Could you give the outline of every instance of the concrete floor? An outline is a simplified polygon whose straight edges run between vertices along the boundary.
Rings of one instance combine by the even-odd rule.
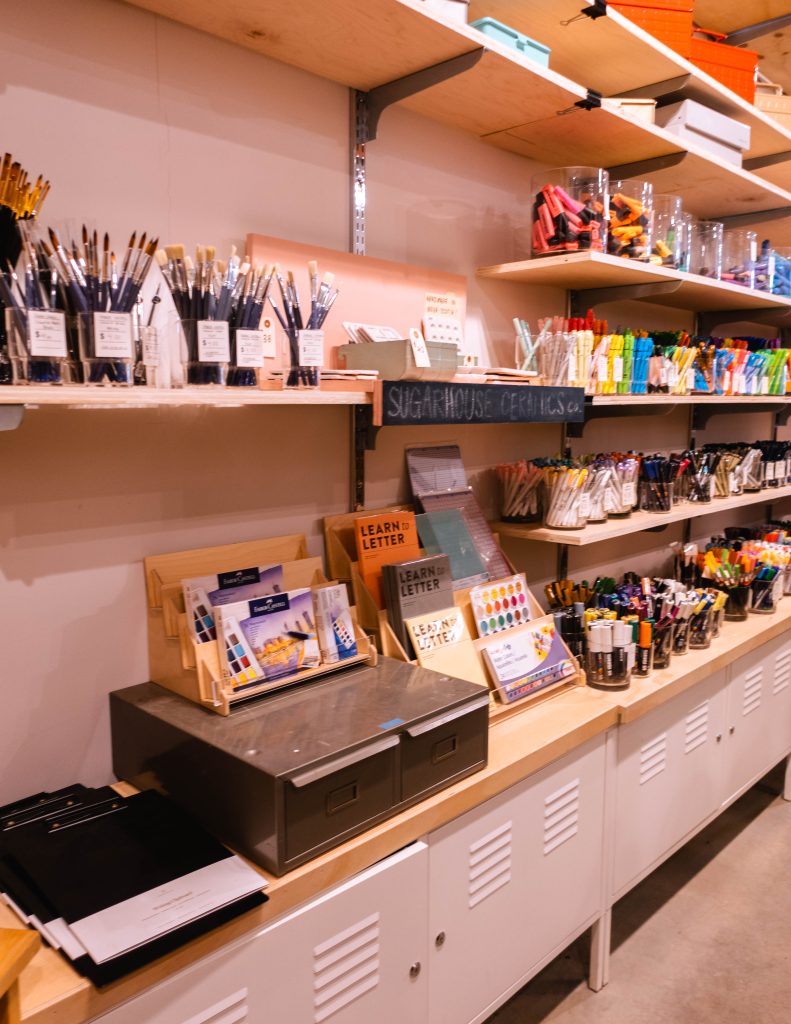
[[[784,775],[776,769],[625,897],[614,908],[610,983],[597,995],[585,987],[589,936],[573,944],[490,1018],[488,1024],[718,1024],[791,1024],[791,806],[779,796]]]

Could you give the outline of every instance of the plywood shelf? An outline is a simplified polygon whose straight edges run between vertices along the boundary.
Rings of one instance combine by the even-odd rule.
[[[612,518],[602,523],[590,524],[579,530],[565,530],[542,526],[524,525],[502,522],[493,523],[493,528],[499,535],[518,539],[573,546],[586,546],[678,522],[714,515],[721,512],[754,505],[769,504],[791,495],[791,485],[725,498],[716,498],[709,503],[680,502],[667,513],[655,513],[636,511],[626,518]]]
[[[644,301],[697,312],[744,310],[776,311],[778,323],[791,318],[791,299],[671,269],[594,252],[577,252],[550,256],[481,268],[477,272],[480,277],[577,290],[621,287],[679,282],[679,288],[671,293],[655,295],[647,294],[640,296]]]
[[[29,407],[42,406],[56,406],[76,408],[117,408],[194,407],[198,406],[224,408],[247,406],[303,406],[372,404],[372,384],[367,383],[366,389],[344,391],[299,389],[268,390],[175,388],[171,389],[62,386],[58,387],[17,385],[0,388],[0,406],[21,405]]]
[[[692,405],[704,407],[722,407],[724,412],[732,406],[739,406],[741,411],[749,411],[750,407],[754,407],[759,411],[764,411],[766,406],[786,406],[791,400],[791,396],[782,395],[758,396],[736,395],[715,395],[693,394],[683,395],[661,394],[652,394],[648,395],[603,395],[589,396],[586,401],[590,407],[612,407],[651,406],[666,407],[678,405]]]

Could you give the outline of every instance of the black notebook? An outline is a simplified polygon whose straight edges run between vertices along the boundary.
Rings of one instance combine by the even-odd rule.
[[[408,654],[412,656],[411,642],[404,623],[405,619],[442,610],[453,606],[453,583],[448,555],[438,554],[383,566],[383,590],[390,623],[398,639]]]

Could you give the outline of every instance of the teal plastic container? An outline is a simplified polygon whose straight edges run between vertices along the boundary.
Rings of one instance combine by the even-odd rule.
[[[490,17],[483,17],[469,24],[487,36],[515,49],[524,54],[528,58],[546,67],[549,65],[550,48],[534,40],[520,32]]]

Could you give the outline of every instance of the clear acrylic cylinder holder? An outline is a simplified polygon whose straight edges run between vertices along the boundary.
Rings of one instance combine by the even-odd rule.
[[[678,269],[684,272],[690,272],[692,255],[692,246],[695,226],[697,222],[691,213],[683,212],[680,230],[681,243]]]
[[[84,384],[102,386],[132,386],[134,377],[135,351],[131,313],[101,312],[79,313],[75,319],[78,337],[79,353]]]
[[[675,630],[675,622],[670,624],[660,627],[656,623],[654,627],[653,646],[653,665],[654,669],[663,669],[669,667],[674,648]]]
[[[685,223],[681,197],[668,194],[653,194],[653,230],[651,263],[673,269],[682,269],[683,257]]]
[[[752,599],[749,610],[753,613],[762,614],[771,614],[777,610],[777,603],[782,592],[778,593],[777,578],[773,580],[766,580],[754,579],[751,585]]]
[[[199,320],[182,320],[187,353],[186,366],[186,385],[191,386],[222,387],[226,386],[230,359],[230,328],[227,321]]]
[[[320,387],[321,371],[324,360],[324,332],[320,330],[302,330],[290,329],[285,332],[285,342],[287,349],[284,354],[288,360],[288,370],[284,365],[283,378],[283,388],[316,389]]]
[[[607,247],[608,195],[609,177],[606,171],[600,168],[580,166],[550,169],[531,178],[531,192],[533,196],[531,251],[533,257],[571,251],[605,252]]]
[[[653,241],[653,187],[651,183],[636,179],[626,179],[610,182],[608,245],[610,255],[642,261],[648,261],[651,256]]]
[[[703,612],[695,616],[690,619],[689,637],[689,648],[693,650],[706,649],[710,647],[714,631],[716,616],[712,608],[708,608]]]
[[[556,478],[552,486],[545,487],[544,503],[545,509],[545,526],[557,529],[566,529],[571,530],[583,528],[587,524],[590,507],[590,496],[580,488],[572,488],[563,486],[561,479]]]
[[[758,253],[757,235],[755,231],[738,229],[728,229],[723,232],[721,280],[730,283],[754,289],[755,281],[755,270]]]
[[[640,484],[640,510],[655,513],[669,513],[673,509],[675,489],[675,482],[668,483],[642,480]]]
[[[5,308],[5,341],[0,351],[0,383],[44,385],[62,385],[70,380],[68,350],[68,325],[63,312],[52,310],[27,310],[16,308]]]
[[[719,280],[722,273],[723,227],[722,222],[708,221],[698,221],[693,225],[691,243],[690,271],[695,274]]]
[[[266,332],[260,327],[254,328],[232,328],[231,333],[230,358],[227,383],[229,387],[250,388],[260,387],[264,369],[264,351]]]
[[[771,250],[774,260],[771,290],[773,294],[791,298],[791,247],[777,247]]]

